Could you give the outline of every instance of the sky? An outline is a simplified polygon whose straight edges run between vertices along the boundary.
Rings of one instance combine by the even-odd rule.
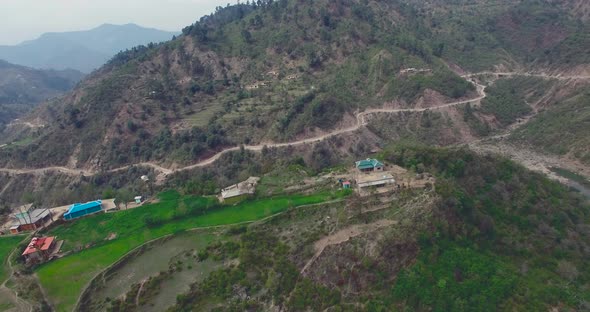
[[[83,30],[91,29],[105,23],[118,24],[134,23],[146,27],[172,31],[179,31],[184,27],[193,23],[201,17],[214,11],[216,6],[224,6],[228,3],[235,3],[236,0],[79,0],[0,0],[0,45],[14,45],[24,41],[34,39],[46,32],[57,32]]]

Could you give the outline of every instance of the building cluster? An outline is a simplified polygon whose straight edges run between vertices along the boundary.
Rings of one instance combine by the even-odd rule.
[[[355,179],[358,190],[361,191],[372,187],[377,188],[384,187],[390,185],[394,185],[396,181],[391,173],[387,172],[383,163],[376,159],[368,158],[366,159],[355,162],[355,165],[357,172]]]

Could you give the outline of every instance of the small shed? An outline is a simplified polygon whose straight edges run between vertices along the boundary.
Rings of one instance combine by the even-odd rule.
[[[70,220],[78,218],[84,216],[102,211],[102,200],[95,200],[97,201],[88,202],[83,204],[81,203],[77,203],[73,204],[69,210],[64,214],[64,220]]]
[[[20,226],[21,225],[14,225],[10,227],[10,233],[13,234],[17,234],[21,231]]]
[[[342,184],[343,189],[350,189],[351,187],[351,182],[349,181],[344,181]]]
[[[136,204],[140,204],[142,201],[142,196],[135,196],[134,199]]]

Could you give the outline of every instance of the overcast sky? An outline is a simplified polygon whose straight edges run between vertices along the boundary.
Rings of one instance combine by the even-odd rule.
[[[34,39],[46,32],[58,32],[91,29],[104,23],[119,24],[134,23],[142,26],[174,31],[179,31],[185,26],[192,24],[202,16],[213,12],[216,6],[224,6],[228,3],[235,3],[235,0],[0,0],[0,45],[14,45],[26,40]]]

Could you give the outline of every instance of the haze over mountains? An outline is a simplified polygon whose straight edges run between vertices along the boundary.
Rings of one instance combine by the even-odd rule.
[[[84,77],[84,74],[75,70],[63,70],[35,69],[23,66],[11,64],[7,62],[0,60],[0,130],[6,124],[12,120],[19,117],[40,103],[51,98],[58,96],[71,89],[78,81]]]
[[[45,33],[37,39],[24,42],[14,46],[0,46],[0,58],[14,64],[43,69],[74,69],[82,72],[88,73],[102,65],[118,52],[139,45],[144,45],[151,42],[156,43],[169,40],[177,33],[142,27],[135,24],[118,25],[104,24],[91,30],[54,33]]]

